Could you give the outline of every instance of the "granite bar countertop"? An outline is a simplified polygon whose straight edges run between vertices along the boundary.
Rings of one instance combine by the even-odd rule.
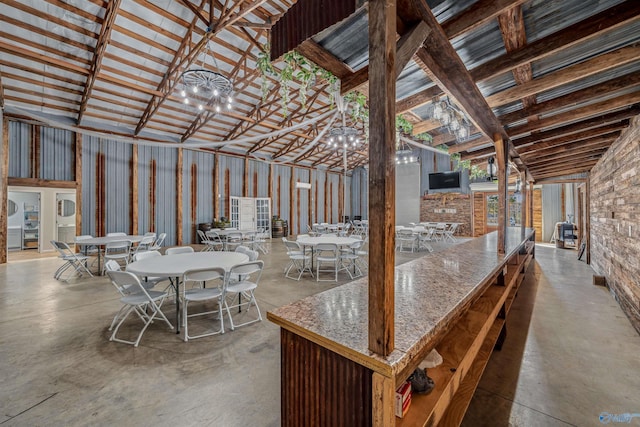
[[[395,349],[389,356],[383,357],[368,350],[368,277],[363,278],[300,300],[267,313],[268,319],[284,328],[384,375],[393,377],[409,364],[415,355],[426,346],[432,347],[436,344],[433,340],[451,320],[459,316],[469,302],[481,293],[486,281],[501,269],[506,259],[513,255],[533,231],[528,228],[523,239],[520,228],[508,228],[506,250],[504,255],[497,254],[497,231],[486,235],[398,266],[395,270]]]

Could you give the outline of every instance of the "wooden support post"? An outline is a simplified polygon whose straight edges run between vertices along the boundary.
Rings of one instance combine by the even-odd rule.
[[[533,217],[534,209],[534,184],[533,182],[529,182],[529,203],[528,207],[529,211],[528,220],[528,227],[533,229],[534,225]]]
[[[183,244],[183,226],[182,228],[183,213],[183,148],[178,148],[177,164],[176,169],[176,232],[177,236],[176,239],[179,246]]]
[[[132,235],[137,235],[139,232],[139,225],[138,221],[139,213],[139,206],[138,199],[139,195],[138,180],[138,145],[134,144],[132,147],[132,154],[130,167],[131,173],[130,177],[131,181],[130,185],[131,189],[130,198],[131,230]]]
[[[494,143],[496,154],[496,158],[498,182],[498,195],[499,199],[498,216],[498,225],[497,229],[498,233],[498,240],[497,245],[498,253],[503,254],[505,253],[506,230],[507,224],[507,198],[508,180],[507,165],[508,157],[507,147],[500,134],[494,134]]]
[[[107,233],[106,226],[106,217],[105,194],[105,156],[102,152],[102,146],[99,153],[97,153],[96,158],[96,226],[95,233],[99,236],[103,236]]]
[[[585,218],[585,233],[586,255],[586,263],[590,265],[590,190],[590,176],[589,174],[586,181],[585,190],[585,199],[586,197],[585,204],[586,209]]]
[[[75,155],[74,164],[74,178],[76,185],[76,222],[75,220],[76,234],[79,235],[84,234],[82,231],[82,213],[83,209],[82,204],[82,135],[78,133],[75,133],[74,157]]]
[[[374,372],[372,376],[372,426],[391,426],[395,425],[395,413],[393,405],[389,403],[395,401],[395,382],[390,378]]]
[[[198,178],[197,165],[195,162],[191,164],[190,173],[190,203],[191,241],[196,243],[196,228],[197,214]]]
[[[7,237],[8,215],[7,209],[8,197],[8,188],[9,144],[9,122],[6,117],[2,117],[2,141],[0,141],[0,204],[2,205],[0,211],[0,264],[3,264],[7,262]]]
[[[149,221],[150,219],[149,228],[150,233],[156,231],[155,223],[156,225],[156,218],[155,214],[156,210],[157,172],[157,164],[155,159],[152,159],[150,166],[150,173],[149,196]]]
[[[295,191],[294,193],[295,187],[295,168],[291,166],[291,171],[289,189],[289,234],[296,234],[294,226],[295,221],[294,220],[294,199]]]
[[[220,216],[220,200],[219,177],[219,155],[214,154],[214,168],[212,172],[213,174],[213,212],[215,220],[219,220]]]
[[[249,197],[249,158],[245,156],[244,161],[244,166],[243,185],[243,197]]]
[[[273,204],[273,185],[274,169],[274,165],[270,163],[269,167],[268,184],[268,196],[272,201]],[[273,210],[273,205],[272,208]]]
[[[521,217],[520,221],[521,225],[521,235],[523,241],[524,239],[526,226],[527,202],[527,193],[526,180],[525,182],[526,176],[526,171],[522,171],[520,174],[520,180],[521,202],[521,214],[520,212]]]
[[[341,173],[339,176],[338,200],[338,222],[343,222],[344,210],[345,210],[344,201],[345,193],[344,188],[344,184],[346,180]]]
[[[32,158],[32,164],[31,177],[36,179],[41,177],[40,155],[41,149],[41,127],[37,125],[33,125],[31,128],[31,132],[32,148],[31,152]]]
[[[325,175],[324,201],[324,212],[323,221],[317,221],[320,222],[329,222],[328,219],[328,211],[330,204],[328,188],[329,190],[329,175],[327,172]]]
[[[369,37],[370,117],[369,172],[370,262],[368,304],[368,341],[370,350],[383,356],[389,355],[394,350],[394,312],[395,308],[394,293],[395,244],[394,239],[395,215],[395,109],[396,89],[395,85],[396,31],[396,0],[370,0],[369,5]]]

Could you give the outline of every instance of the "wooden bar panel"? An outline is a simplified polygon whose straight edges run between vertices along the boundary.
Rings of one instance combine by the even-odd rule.
[[[344,426],[355,427],[372,425],[372,371],[358,364],[289,331],[281,328],[281,385],[282,389],[281,404],[281,423],[283,427],[316,426]]]

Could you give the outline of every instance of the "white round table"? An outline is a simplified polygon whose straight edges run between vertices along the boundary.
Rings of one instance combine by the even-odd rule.
[[[185,253],[152,257],[147,258],[131,263],[126,267],[126,271],[133,273],[139,276],[169,277],[176,287],[176,295],[180,296],[180,280],[186,271],[196,269],[220,267],[228,272],[232,266],[249,261],[249,257],[245,254],[233,252],[197,252],[195,253]],[[178,333],[180,314],[179,298],[176,296],[176,327]]]
[[[104,246],[109,243],[116,242],[126,241],[130,241],[133,243],[138,243],[146,236],[140,235],[127,235],[123,236],[111,236],[95,237],[83,239],[78,240],[76,236],[75,243],[78,246],[85,246],[85,256],[86,254],[86,249],[90,246]],[[98,274],[102,274],[101,259],[101,250],[98,250],[97,257],[98,255]]]
[[[306,248],[308,246],[312,248],[319,244],[327,243],[330,244],[335,244],[338,246],[348,246],[362,239],[355,239],[357,238],[334,236],[317,236],[311,237],[302,237],[296,240],[298,244]],[[314,263],[312,255],[311,260],[311,269],[313,270]]]

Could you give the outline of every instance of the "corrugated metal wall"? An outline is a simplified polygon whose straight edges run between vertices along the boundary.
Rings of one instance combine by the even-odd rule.
[[[324,192],[326,176],[326,171],[320,170],[315,170],[315,180],[313,185],[312,183],[312,189],[315,199],[314,204],[317,208],[316,211],[316,215],[312,222],[317,223],[326,222],[324,212],[325,198],[325,194]]]
[[[330,204],[330,218],[328,218],[326,222],[333,223],[339,222],[338,209],[340,175],[331,173],[327,175],[330,183],[329,191],[331,195]]]
[[[307,229],[307,225],[310,225],[309,210],[308,208],[311,201],[310,190],[306,189],[294,189],[294,204],[296,224],[293,228],[290,224],[290,229],[297,234],[304,233]],[[295,169],[295,173],[294,178],[295,182],[310,183],[310,171],[306,169]]]
[[[220,199],[220,208],[221,216],[228,218],[230,215],[228,207],[229,200],[228,197],[243,197],[244,164],[244,160],[245,159],[220,155],[219,158],[219,169],[218,173],[219,185],[219,191],[222,196]],[[228,183],[227,180],[227,174],[228,176]]]
[[[213,175],[215,154],[188,150],[183,150],[183,215],[182,219],[183,239],[183,244],[195,243],[197,240],[195,237],[195,231],[200,223],[208,223],[212,221],[214,217],[214,207]],[[192,201],[195,197],[195,212],[191,211]],[[195,194],[192,194],[192,188],[195,189]],[[192,170],[195,175],[195,177],[192,176]],[[195,215],[195,221],[191,220]]]
[[[75,158],[74,154],[75,134],[69,131],[42,126],[40,129],[40,167],[41,171],[40,178],[51,180],[60,180],[67,181],[74,180],[74,168]]]
[[[177,232],[176,219],[177,215],[176,198],[176,183],[177,149],[156,147],[139,146],[138,156],[139,166],[138,172],[139,196],[138,204],[139,214],[139,233],[151,230],[151,223],[150,206],[148,197],[151,179],[155,179],[156,186],[155,197],[156,202],[155,211],[155,223],[153,229],[158,234],[163,232],[167,234],[165,245],[176,245]],[[152,162],[155,162],[155,178],[152,174]]]
[[[562,217],[562,200],[561,196],[562,190],[562,184],[546,184],[542,186],[542,222],[543,232],[542,241],[549,241],[553,234],[555,224],[564,220]]]
[[[96,198],[96,159],[97,155],[100,151],[100,139],[92,136],[83,136],[82,143],[82,204],[81,208],[82,214],[82,234],[95,236],[97,228],[95,212],[97,203]]]
[[[274,181],[273,185],[274,191],[273,210],[273,215],[277,215],[281,218],[290,222],[289,202],[290,198],[289,190],[290,186],[291,168],[286,166],[275,165],[274,168]]]
[[[32,126],[30,124],[13,121],[9,121],[9,164],[8,177],[26,178],[30,177],[30,170],[31,130]]]
[[[270,165],[266,163],[258,161],[250,160],[249,163],[249,189],[248,193],[249,197],[268,197],[269,181],[269,175]]]
[[[131,229],[131,209],[130,202],[132,185],[130,175],[130,169],[132,149],[131,145],[107,140],[103,140],[101,146],[101,150],[105,157],[105,233],[122,232],[129,233]]]

